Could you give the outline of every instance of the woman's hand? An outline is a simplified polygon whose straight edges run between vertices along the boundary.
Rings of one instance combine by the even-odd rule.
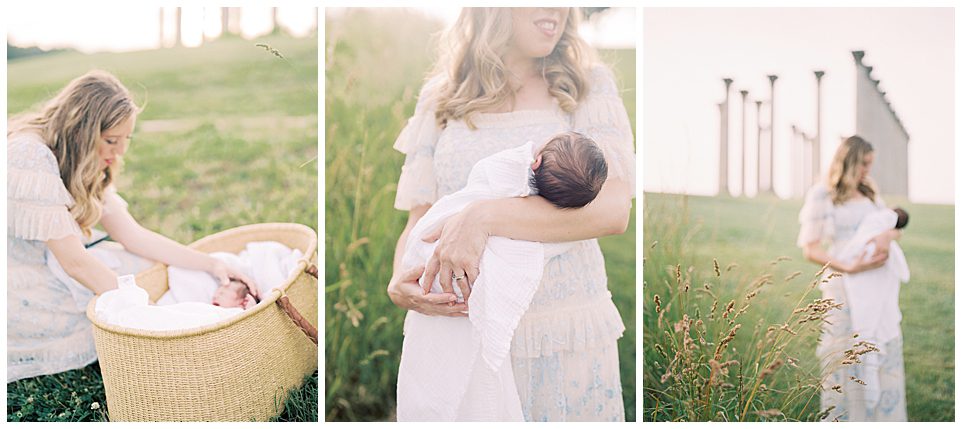
[[[387,288],[388,293],[393,303],[402,308],[416,311],[422,314],[432,316],[466,317],[467,305],[456,303],[457,297],[452,293],[426,293],[417,282],[424,271],[424,267],[415,267],[392,278]]]
[[[461,291],[464,300],[467,304],[471,289],[479,274],[480,259],[489,235],[471,216],[473,204],[468,206],[460,212],[450,217],[445,223],[426,235],[422,240],[429,243],[437,241],[437,245],[433,254],[427,263],[424,275],[425,279],[431,280],[437,275],[443,291],[447,293],[454,293],[453,286],[458,287]]]
[[[881,254],[888,255],[892,241],[899,238],[901,234],[898,230],[893,229],[884,232],[872,238],[870,242],[875,244],[876,251],[875,255]]]
[[[867,250],[859,254],[855,261],[845,267],[843,271],[850,274],[854,274],[873,269],[882,267],[885,263],[888,257],[888,251],[883,252],[877,251],[868,259],[864,259],[867,255]]]
[[[259,298],[258,288],[256,284],[242,272],[237,270],[220,260],[211,257],[213,261],[207,271],[210,274],[217,280],[220,286],[227,285],[232,280],[236,280],[245,284],[248,288],[249,294],[255,298]]]

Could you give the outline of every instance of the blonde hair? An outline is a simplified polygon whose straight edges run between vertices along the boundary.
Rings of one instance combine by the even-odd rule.
[[[859,136],[852,136],[843,140],[836,151],[828,172],[827,183],[828,190],[834,204],[840,204],[851,198],[857,192],[874,201],[877,193],[874,182],[868,177],[861,181],[857,176],[857,166],[863,162],[866,155],[873,152],[873,146]]]
[[[439,95],[436,116],[437,124],[444,129],[449,120],[463,119],[471,129],[475,129],[471,116],[475,113],[496,108],[513,99],[515,91],[509,83],[502,58],[511,39],[512,29],[511,8],[463,8],[458,20],[441,38],[440,55],[433,74],[445,76]],[[588,91],[588,69],[594,60],[592,51],[579,35],[580,8],[570,8],[563,33],[553,51],[543,59],[543,76],[549,87],[549,94],[554,97],[565,112],[573,112]]]
[[[24,114],[12,119],[7,136],[24,131],[38,133],[57,158],[61,179],[76,203],[69,209],[85,235],[89,236],[91,227],[97,223],[101,217],[105,190],[112,184],[122,165],[121,159],[104,169],[96,152],[103,132],[120,124],[139,112],[140,108],[134,102],[129,92],[115,76],[103,71],[93,70],[73,80],[37,112]]]

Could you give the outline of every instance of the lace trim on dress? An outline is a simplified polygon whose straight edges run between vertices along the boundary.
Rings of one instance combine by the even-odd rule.
[[[512,340],[511,355],[515,357],[536,358],[559,352],[584,351],[604,347],[622,336],[625,328],[618,311],[611,299],[609,293],[599,299],[584,305],[568,308],[554,308],[550,311],[535,313],[529,312],[521,320]]]
[[[7,193],[8,200],[28,200],[45,204],[71,206],[76,202],[64,185],[60,176],[43,172],[11,168],[8,172]]]
[[[393,145],[394,149],[406,155],[398,183],[394,208],[401,210],[409,210],[417,205],[434,203],[437,199],[437,187],[433,164],[435,147],[441,131],[435,120],[436,93],[441,80],[438,76],[426,83],[420,92],[414,115],[410,118]]]
[[[8,234],[20,239],[44,241],[61,238],[71,235],[83,236],[76,221],[64,205],[41,205],[23,201],[9,200],[7,213],[8,221]]]
[[[503,129],[530,126],[533,124],[554,123],[567,123],[568,119],[565,112],[555,103],[552,108],[544,109],[519,110],[510,112],[490,113],[473,113],[472,120],[475,126],[480,129],[485,128],[496,128]],[[457,121],[449,123],[448,127],[454,127],[467,128],[467,123],[463,121]]]

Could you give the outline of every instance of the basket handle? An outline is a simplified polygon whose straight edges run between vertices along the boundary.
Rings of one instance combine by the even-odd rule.
[[[278,304],[291,320],[304,334],[308,336],[316,346],[318,343],[318,333],[316,328],[298,312],[286,295],[280,297],[277,301]]]
[[[279,298],[276,302],[298,328],[316,345],[318,344],[318,333],[316,328],[298,312],[285,294]],[[318,275],[318,267],[314,264],[309,264],[305,269],[306,273],[317,279]]]

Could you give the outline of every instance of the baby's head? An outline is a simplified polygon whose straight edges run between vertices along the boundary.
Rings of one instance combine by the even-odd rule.
[[[898,206],[892,210],[898,215],[897,220],[895,227],[897,229],[902,229],[907,225],[909,218],[908,212]]]
[[[212,304],[216,306],[231,308],[242,308],[247,309],[255,303],[246,284],[240,281],[232,279],[228,284],[220,286],[215,290],[213,297]]]
[[[530,185],[533,191],[544,198],[558,208],[577,208],[582,207],[593,201],[599,192],[607,177],[607,163],[601,150],[591,139],[577,132],[565,132],[552,137],[540,151],[532,168],[534,172]]]

